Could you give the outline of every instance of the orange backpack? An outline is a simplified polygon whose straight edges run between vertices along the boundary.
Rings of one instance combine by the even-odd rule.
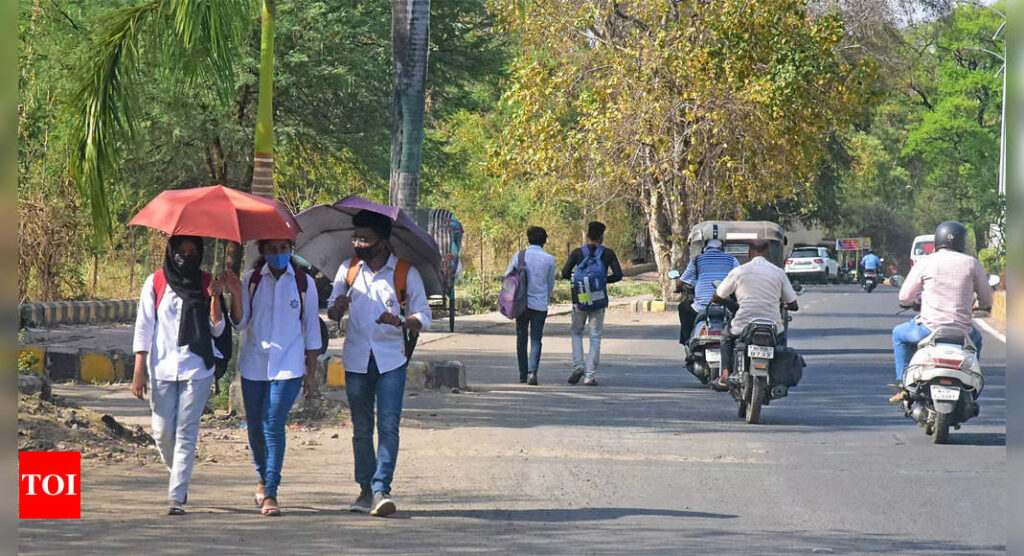
[[[399,258],[394,273],[394,287],[399,301],[400,315],[404,318],[406,314],[407,304],[407,285],[408,275],[411,268],[411,262]],[[360,259],[354,256],[350,261],[350,266],[347,273],[346,280],[347,287],[351,288],[354,283],[360,269]],[[405,354],[408,360],[411,356],[418,340],[418,334],[413,335],[409,333],[408,329],[403,328],[403,335],[405,343]]]

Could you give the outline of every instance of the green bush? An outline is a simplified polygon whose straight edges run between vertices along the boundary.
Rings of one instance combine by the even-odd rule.
[[[1000,274],[1005,266],[1005,257],[1000,257],[997,249],[993,248],[984,248],[978,252],[978,258],[988,274]]]

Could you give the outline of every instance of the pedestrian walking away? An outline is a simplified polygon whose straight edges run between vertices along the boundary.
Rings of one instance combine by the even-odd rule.
[[[399,430],[408,361],[415,336],[431,323],[431,312],[420,273],[407,262],[394,256],[388,241],[391,235],[392,219],[378,213],[363,209],[353,217],[354,230],[352,236],[356,256],[339,267],[328,303],[330,319],[339,320],[348,311],[349,317],[343,350],[346,386],[353,428],[353,447],[355,463],[355,479],[362,491],[350,510],[384,516],[394,513],[397,507],[391,497],[391,488],[399,450]],[[375,403],[378,444],[375,453],[373,441]]]
[[[586,386],[597,386],[596,374],[599,361],[605,314],[608,303],[607,285],[622,280],[623,274],[618,260],[614,252],[603,245],[606,227],[603,223],[595,221],[588,224],[587,244],[573,251],[562,270],[562,279],[571,280],[573,308],[571,330],[573,361],[573,370],[568,379],[569,384],[577,384],[582,377]],[[584,358],[583,335],[589,322],[590,337],[589,353]]]
[[[528,248],[516,254],[505,273],[507,275],[523,265],[527,278],[527,305],[523,313],[516,317],[517,357],[520,383],[538,385],[538,372],[541,355],[543,331],[547,315],[550,296],[554,288],[556,265],[554,257],[543,249],[547,239],[547,234],[544,228],[534,226],[527,229]]]
[[[214,338],[224,335],[226,326],[220,302],[210,303],[214,288],[212,276],[200,269],[203,253],[202,239],[194,236],[171,236],[167,244],[163,268],[146,278],[138,305],[133,344],[135,355],[134,375],[131,388],[133,395],[142,399],[149,388],[153,435],[159,453],[170,474],[168,493],[168,515],[184,515],[196,452],[200,422],[215,375],[216,360],[221,354],[215,347]]]
[[[313,278],[292,261],[292,240],[259,240],[259,259],[240,279],[229,270],[224,271],[215,283],[215,290],[225,288],[231,293],[232,303],[230,317],[234,327],[240,331],[238,368],[240,375],[250,448],[258,480],[254,501],[264,516],[277,516],[281,514],[278,502],[278,489],[281,481],[286,443],[285,427],[289,413],[300,391],[304,389],[307,400],[315,395],[317,358],[322,343],[319,318],[317,292]]]

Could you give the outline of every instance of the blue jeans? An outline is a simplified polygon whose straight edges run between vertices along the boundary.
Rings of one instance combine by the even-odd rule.
[[[346,388],[353,426],[353,448],[355,463],[355,479],[362,489],[390,493],[399,447],[399,429],[406,376],[406,365],[385,373],[380,373],[375,360],[371,354],[367,373],[346,372]],[[374,411],[375,401],[377,408],[377,419],[378,449],[375,455],[373,443]]]
[[[260,381],[241,379],[243,402],[245,407],[249,441],[255,468],[264,487],[265,496],[276,498],[281,478],[286,440],[285,427],[290,410],[302,388],[303,377],[293,379]]]
[[[918,343],[933,332],[927,327],[912,320],[895,327],[892,334],[895,364],[895,371],[897,383],[901,381],[903,375],[918,347]],[[982,343],[982,336],[976,328],[971,328],[970,338],[977,348],[977,357],[980,362]]]
[[[516,319],[517,345],[517,354],[520,380],[526,380],[528,373],[534,373],[538,372],[541,353],[543,331],[547,315],[547,311],[539,311],[527,308],[525,312]],[[528,353],[528,339],[530,344],[530,348]]]

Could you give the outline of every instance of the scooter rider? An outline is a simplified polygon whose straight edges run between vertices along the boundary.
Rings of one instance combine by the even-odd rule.
[[[711,239],[706,244],[702,253],[690,261],[682,276],[677,280],[675,291],[682,292],[687,285],[694,289],[694,298],[692,304],[681,302],[678,309],[680,324],[680,344],[686,346],[693,331],[697,317],[703,313],[710,302],[715,290],[714,281],[724,280],[731,270],[739,266],[738,260],[732,255],[723,251],[723,242],[718,239]],[[693,355],[687,355],[688,362]]]
[[[935,229],[935,252],[917,261],[904,281],[899,294],[899,303],[903,308],[915,307],[920,294],[920,314],[909,322],[896,326],[892,333],[897,384],[901,386],[902,376],[918,347],[918,343],[940,327],[959,329],[968,334],[976,347],[979,360],[981,354],[982,336],[973,325],[973,307],[976,294],[979,307],[986,310],[992,307],[993,292],[984,269],[977,259],[964,253],[967,235],[967,228],[958,221],[945,221]],[[902,388],[889,400],[894,403],[902,401],[907,393]]]
[[[783,319],[780,309],[780,304],[785,304],[787,309],[792,312],[798,311],[797,296],[792,285],[782,269],[767,260],[771,250],[767,241],[756,240],[751,243],[748,251],[749,261],[732,271],[718,287],[713,296],[712,302],[728,306],[735,311],[730,326],[723,335],[721,346],[722,362],[722,374],[715,386],[718,390],[727,389],[726,380],[733,367],[735,339],[752,320],[759,318],[769,319],[782,325]],[[733,302],[727,299],[735,293],[737,301]]]
[[[874,271],[879,274],[881,274],[882,262],[880,258],[875,254],[873,250],[868,250],[868,253],[861,259],[859,267],[861,271],[859,274],[860,278],[859,282],[863,283],[864,272],[869,270]]]

